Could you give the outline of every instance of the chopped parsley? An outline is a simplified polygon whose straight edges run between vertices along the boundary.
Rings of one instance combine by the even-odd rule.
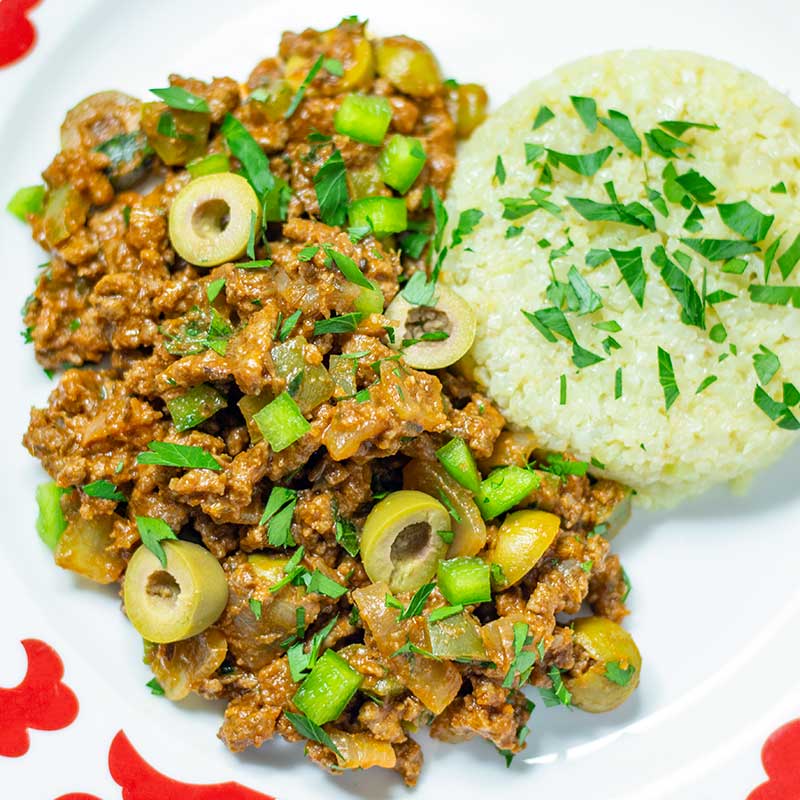
[[[614,195],[614,201],[610,203],[603,203],[586,198],[570,197],[566,198],[575,211],[585,219],[591,221],[610,221],[633,226],[639,226],[651,231],[656,231],[655,219],[651,211],[639,202],[634,202],[624,205],[618,202]],[[613,192],[613,185],[609,183],[605,186]]]
[[[344,74],[344,68],[342,63],[339,59],[333,58],[324,58],[322,64],[322,68],[325,69],[328,73],[337,77],[342,77]]]
[[[500,185],[504,184],[506,180],[506,172],[503,160],[501,155],[498,155],[496,159],[495,165],[494,178]]]
[[[721,219],[729,228],[742,236],[750,242],[759,242],[765,239],[775,219],[774,215],[766,215],[759,211],[746,201],[741,201],[736,203],[718,204],[717,208]]]
[[[465,210],[460,213],[458,223],[452,234],[451,248],[463,242],[463,237],[471,233],[483,217],[484,213],[480,210],[475,208]]]
[[[526,165],[534,162],[544,155],[547,149],[543,145],[535,143],[529,143],[524,143],[525,161]]]
[[[586,127],[590,132],[594,133],[598,127],[597,105],[596,101],[592,98],[577,96],[571,96],[570,99],[573,106]]]
[[[540,128],[555,117],[554,113],[548,106],[541,105],[536,115],[532,128],[532,130],[536,130]]]
[[[284,711],[284,715],[289,721],[298,733],[308,739],[319,743],[328,748],[340,758],[344,758],[333,741],[324,729],[315,723],[303,714],[288,711]],[[322,55],[318,61],[321,64]]]
[[[614,260],[628,288],[639,306],[643,308],[647,277],[644,267],[641,246],[631,250],[623,251],[609,249],[609,253]]]
[[[401,611],[397,618],[398,622],[403,621],[421,615],[428,598],[435,587],[435,583],[427,583],[420,587],[414,594],[407,607],[404,608],[402,604],[390,595],[387,595],[387,605],[391,605]],[[389,603],[389,598],[395,602]]]
[[[634,666],[630,664],[623,668],[619,661],[606,662],[606,667],[604,677],[608,680],[620,686],[627,686],[636,671]]]
[[[287,119],[293,115],[301,102],[309,86],[324,64],[325,57],[320,55],[316,60],[303,80],[293,97],[288,108],[284,114],[284,118]]]
[[[428,616],[429,622],[434,623],[439,621],[461,613],[464,609],[463,605],[455,605],[451,606],[444,606],[433,610]]]
[[[318,202],[321,220],[326,224],[334,227],[343,225],[347,216],[348,193],[346,179],[346,168],[340,151],[334,147],[333,152],[314,176],[313,181]]]
[[[509,226],[505,232],[505,238],[510,239],[515,237],[519,235],[524,232],[524,227],[520,226]]]
[[[758,247],[749,241],[702,238],[681,238],[681,242],[710,261],[724,261],[759,251]]]
[[[609,109],[608,118],[600,118],[599,122],[618,138],[625,147],[637,156],[642,156],[642,146],[640,138],[636,133],[628,117],[624,114],[613,109]]]
[[[150,92],[158,97],[171,108],[179,110],[183,110],[197,112],[209,113],[210,109],[206,100],[194,94],[179,86],[171,86],[166,88],[150,89]]]
[[[413,305],[429,306],[435,304],[435,282],[432,280],[429,281],[424,271],[421,270],[413,274],[401,291],[401,294],[406,301]]]
[[[415,655],[420,655],[438,661],[442,660],[431,652],[424,649],[414,644],[409,640],[389,656],[392,658],[402,655],[412,656]]]
[[[151,517],[137,516],[136,521],[137,527],[142,544],[156,556],[164,569],[167,567],[167,558],[161,542],[165,540],[177,540],[177,536],[166,522],[160,519]]]
[[[686,220],[684,221],[683,228],[693,233],[699,233],[702,229],[702,222],[705,218],[699,206],[695,205],[687,216]]]
[[[361,270],[352,259],[344,254],[330,248],[326,248],[326,252],[332,259],[340,271],[348,281],[363,288],[370,289],[375,289],[373,285],[364,275]]]
[[[310,261],[319,251],[321,248],[317,245],[307,245],[298,253],[297,257],[299,261],[304,262]]]
[[[221,278],[210,282],[206,288],[206,294],[209,303],[213,303],[216,298],[224,287],[226,282],[226,278]]]
[[[585,258],[585,263],[591,268],[596,268],[607,262],[611,259],[611,254],[609,250],[601,249],[590,249]]]
[[[659,346],[658,349],[658,367],[659,381],[663,389],[665,401],[665,409],[667,413],[680,394],[680,391],[676,380],[671,357],[669,353]]]
[[[788,279],[800,259],[800,234],[798,234],[793,243],[777,260],[781,275],[784,280]]]
[[[255,190],[258,197],[263,200],[274,187],[276,182],[269,165],[269,160],[259,145],[241,122],[230,114],[227,114],[221,126],[221,131],[232,154],[241,162],[244,174]]]
[[[659,245],[652,255],[652,260],[660,269],[660,275],[681,306],[681,319],[685,324],[705,330],[705,310],[703,300],[694,285],[690,277],[679,266],[669,259],[663,246]]]
[[[337,541],[348,553],[352,557],[358,556],[360,548],[360,541],[354,523],[339,516],[338,511],[335,517],[335,537]]]
[[[770,193],[781,194],[787,194],[787,188],[784,182],[782,181],[777,183],[770,188]]]
[[[552,688],[540,688],[539,690],[546,707],[551,707],[561,705],[569,707],[572,701],[572,696],[563,681],[560,669],[553,664],[547,673],[551,680],[552,684]]]
[[[716,375],[709,375],[700,383],[695,392],[696,395],[701,393],[719,379]]]
[[[586,475],[589,466],[588,462],[566,459],[562,454],[556,453],[549,453],[546,458],[546,464],[540,468],[544,471],[549,472],[564,479],[568,476],[572,475],[582,477]]]
[[[219,471],[223,469],[214,456],[201,447],[192,445],[184,445],[167,442],[152,441],[148,445],[148,451],[139,453],[137,457],[137,464],[147,464],[190,469],[195,468],[208,469]]]
[[[782,429],[791,430],[800,430],[800,422],[792,412],[790,407],[785,398],[782,402],[774,399],[760,386],[756,385],[753,399],[755,404],[772,420]],[[788,392],[791,399],[796,399],[796,390]]]
[[[687,148],[688,144],[663,130],[653,129],[644,134],[647,143],[649,148],[653,153],[666,159],[678,158],[679,154],[675,151],[679,149]]]
[[[295,328],[302,314],[302,310],[298,309],[279,325],[277,337],[279,341],[284,342]]]
[[[614,399],[616,400],[620,399],[623,395],[623,371],[621,367],[618,367],[615,373],[615,378]]]
[[[251,598],[248,602],[249,607],[253,615],[256,619],[260,621],[262,617],[262,611],[263,605],[262,601],[257,599]]]
[[[268,540],[270,545],[274,547],[294,546],[295,543],[291,533],[291,525],[297,501],[297,491],[279,486],[274,486],[271,490],[267,503],[259,523],[261,525],[268,525]]]
[[[796,308],[800,309],[800,287],[786,286],[777,286],[755,285],[748,286],[748,291],[752,302],[773,305],[782,305],[786,306],[790,304]]]
[[[565,374],[561,374],[559,380],[559,404],[563,406],[567,404],[567,378]]]
[[[332,598],[337,599],[347,592],[347,588],[328,577],[318,569],[316,569],[307,577],[306,588],[307,593],[318,593]]]
[[[590,177],[596,174],[607,160],[613,151],[613,147],[609,146],[595,152],[586,154],[567,154],[547,148],[548,162],[553,166],[563,166],[582,176]]]
[[[97,498],[111,500],[118,502],[127,502],[127,497],[119,491],[113,482],[103,479],[99,479],[83,486],[83,490],[86,495]]]
[[[363,316],[360,312],[352,312],[345,314],[316,321],[314,327],[314,335],[334,334],[345,333],[351,333],[355,331]]]
[[[152,695],[157,696],[165,696],[165,691],[156,678],[153,678],[145,684],[150,690]]]
[[[759,345],[760,352],[753,355],[753,366],[760,382],[764,387],[770,382],[780,369],[780,360],[776,354],[763,345]]]
[[[675,136],[681,136],[688,130],[694,128],[709,131],[715,131],[719,130],[719,126],[712,124],[708,124],[689,121],[662,121],[657,124]]]
[[[513,627],[513,658],[502,684],[502,688],[511,689],[516,681],[518,686],[523,686],[529,679],[537,658],[537,652],[533,650],[525,650],[524,648],[533,644],[534,638],[529,633],[529,628],[527,624],[522,622],[514,622]]]
[[[710,181],[694,169],[693,169],[684,174],[676,176],[674,179],[697,203],[705,204],[713,202],[715,199],[716,186]]]

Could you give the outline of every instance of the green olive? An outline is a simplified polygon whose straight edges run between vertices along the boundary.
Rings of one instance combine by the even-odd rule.
[[[46,241],[51,246],[55,246],[63,242],[84,225],[90,205],[81,192],[67,183],[53,190],[48,195],[44,210],[43,223],[43,228]]]
[[[402,348],[404,340],[420,340],[426,333],[443,332],[447,334],[446,338],[426,341],[422,340],[403,348],[403,357],[408,366],[428,370],[439,369],[452,365],[468,352],[474,341],[476,330],[476,318],[469,305],[458,294],[444,286],[437,284],[435,306],[411,305],[400,292],[385,311],[385,316],[396,322],[395,341],[392,346],[396,349]]]
[[[464,139],[469,137],[472,133],[486,118],[486,110],[488,103],[488,96],[484,88],[478,84],[461,84],[451,91],[451,99],[453,103],[457,137]]]
[[[603,617],[587,617],[573,621],[574,639],[595,662],[588,670],[574,677],[565,676],[565,683],[572,695],[572,701],[574,705],[588,712],[599,713],[612,710],[622,704],[639,684],[642,659],[639,651],[631,635],[619,625]],[[610,679],[608,675],[613,675],[617,680]]]
[[[547,512],[535,510],[523,510],[508,515],[499,529],[494,546],[488,555],[489,562],[501,566],[503,578],[501,588],[505,589],[521,580],[536,564],[555,539],[560,527],[560,519],[555,515]]]
[[[366,572],[374,583],[386,581],[393,592],[414,591],[434,577],[439,559],[444,557],[448,546],[439,532],[450,531],[450,518],[445,506],[430,496],[419,491],[404,490],[391,493],[374,507],[365,521],[361,539],[361,555]]]
[[[375,45],[375,52],[377,72],[403,93],[416,97],[429,97],[437,93],[443,84],[438,64],[433,54],[423,43],[405,36],[397,36],[379,40]]]
[[[166,567],[162,566],[157,556],[144,546],[139,547],[130,560],[125,576],[123,592],[125,609],[130,621],[143,638],[151,642],[168,643],[187,639],[207,629],[219,618],[228,601],[228,586],[224,571],[214,556],[202,546],[185,541],[169,540],[162,543],[166,557]]]
[[[142,103],[135,98],[118,91],[104,91],[89,96],[68,111],[61,127],[61,148],[66,149],[84,147],[88,149],[94,148],[116,136],[136,131],[139,127]]]
[[[428,621],[428,629],[431,645],[431,651],[435,656],[449,660],[464,659],[478,661],[486,659],[486,651],[481,633],[481,626],[473,616],[466,611],[434,622]]]
[[[256,232],[260,227],[261,207],[255,192],[245,178],[231,173],[220,173],[200,177],[187,184],[174,198],[169,215],[169,232],[172,245],[180,256],[189,263],[197,266],[210,267],[235,260],[245,254],[254,218]]]
[[[405,488],[421,491],[433,496],[444,495],[456,511],[460,520],[453,520],[453,540],[447,552],[447,557],[473,556],[483,549],[487,538],[486,526],[471,492],[462,486],[449,475],[439,462],[425,459],[414,459],[407,464],[403,471],[403,484]]]
[[[183,165],[205,154],[210,127],[210,113],[172,109],[161,103],[147,103],[142,106],[141,127],[153,149],[162,161],[169,166]]]

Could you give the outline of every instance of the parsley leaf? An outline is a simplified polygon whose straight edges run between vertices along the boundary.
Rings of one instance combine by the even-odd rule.
[[[715,201],[715,192],[717,187],[697,171],[693,169],[686,173],[678,176],[674,180],[690,195],[699,203],[709,203]]]
[[[547,150],[549,163],[555,166],[564,166],[578,174],[589,177],[595,175],[607,160],[613,151],[613,147],[609,146],[595,152],[586,154],[568,154],[559,152],[548,148]]]
[[[391,654],[390,659],[400,655],[420,655],[438,661],[442,660],[436,656],[431,652],[426,650],[414,644],[409,640],[397,650]]]
[[[84,493],[89,496],[104,499],[113,500],[117,502],[127,502],[127,497],[119,491],[113,483],[104,479],[99,479],[83,486]]]
[[[602,307],[602,301],[600,297],[582,276],[574,266],[571,266],[568,275],[569,285],[576,299],[575,307],[570,303],[570,310],[575,310],[580,315],[584,315],[595,311]]]
[[[352,259],[344,254],[332,249],[326,249],[326,253],[329,254],[340,271],[348,281],[354,284],[367,289],[375,289],[373,285],[364,275],[361,270]]]
[[[558,453],[549,453],[546,458],[547,464],[541,467],[542,470],[553,474],[565,479],[567,476],[572,475],[582,477],[586,475],[589,466],[588,462],[569,459]]]
[[[665,409],[667,413],[680,394],[680,391],[676,380],[671,357],[669,353],[659,346],[658,349],[658,363],[659,381],[663,389],[665,400]]]
[[[758,377],[760,383],[765,386],[771,381],[780,368],[780,361],[777,355],[763,345],[758,345],[761,352],[753,355],[753,365]]]
[[[546,707],[551,707],[559,705],[570,706],[572,701],[572,696],[563,681],[560,669],[554,665],[548,671],[548,675],[552,682],[552,688],[540,688],[539,690]]]
[[[792,412],[786,401],[781,402],[773,399],[761,386],[756,385],[753,399],[756,405],[771,419],[782,429],[791,430],[796,430],[800,429],[800,422]]]
[[[271,490],[267,503],[259,523],[261,525],[268,524],[268,540],[270,545],[274,547],[294,546],[295,543],[291,533],[291,525],[297,501],[297,491],[279,486],[274,486]]]
[[[435,283],[427,279],[425,272],[420,270],[414,273],[403,288],[401,294],[406,301],[413,305],[432,306],[435,302]]]
[[[152,552],[157,557],[163,568],[167,568],[167,559],[166,554],[161,543],[164,540],[177,540],[177,537],[167,523],[160,519],[151,517],[137,516],[136,522],[142,545]]]
[[[355,331],[364,315],[358,312],[352,312],[345,314],[316,321],[314,327],[314,335],[318,335],[344,333],[351,333]]]
[[[150,89],[150,92],[158,97],[171,108],[181,110],[209,113],[210,109],[206,100],[194,94],[179,86],[171,86],[166,88]]]
[[[591,98],[578,96],[571,96],[570,99],[573,106],[588,130],[592,133],[596,131],[598,123],[597,108],[597,104],[595,100]]]
[[[614,396],[615,400],[620,399],[623,395],[623,372],[621,367],[618,367],[615,373],[615,383]]]
[[[298,309],[285,320],[280,327],[277,337],[279,341],[283,342],[288,338],[289,334],[293,331],[299,320],[302,314],[302,310]]]
[[[681,238],[681,242],[710,261],[724,261],[758,251],[758,246],[748,241],[701,238]]]
[[[514,657],[511,663],[502,683],[503,688],[510,689],[517,680],[519,686],[523,686],[529,679],[537,658],[537,652],[523,649],[533,643],[533,636],[529,635],[529,628],[527,624],[522,622],[514,622],[513,627],[513,647]]]
[[[536,115],[532,128],[533,130],[537,130],[555,117],[554,113],[548,106],[541,105]]]
[[[244,174],[255,190],[258,197],[263,198],[275,187],[275,179],[270,169],[269,160],[259,145],[241,122],[230,114],[227,114],[221,126],[221,131],[232,154],[241,162]]]
[[[784,182],[782,181],[770,187],[770,193],[783,194],[787,194],[788,190]]]
[[[734,203],[716,205],[722,221],[731,229],[751,242],[758,242],[765,239],[775,219],[774,215],[766,215],[759,211],[746,201],[742,201]]]
[[[289,721],[299,734],[310,740],[314,741],[323,745],[328,748],[340,758],[344,758],[333,741],[324,729],[315,723],[303,714],[287,711],[283,711],[284,715]]]
[[[620,271],[625,282],[639,306],[643,307],[645,295],[647,276],[645,272],[642,256],[642,248],[638,247],[628,251],[608,250]]]
[[[452,234],[451,246],[453,247],[459,244],[463,241],[463,237],[472,232],[485,214],[480,210],[475,208],[465,210],[460,213],[458,223]]]
[[[192,445],[184,445],[167,442],[152,441],[148,445],[148,450],[137,455],[137,463],[157,465],[190,469],[194,468],[209,469],[219,472],[222,468],[216,458],[201,447]]]
[[[800,233],[791,245],[778,259],[777,261],[783,280],[788,279],[800,259]]]
[[[350,521],[339,516],[337,511],[335,518],[335,537],[338,543],[347,551],[350,556],[354,557],[358,555],[360,547],[360,542],[355,525]]]
[[[431,624],[461,613],[464,609],[463,605],[454,605],[452,606],[445,606],[435,609],[428,614],[428,619]]]
[[[680,304],[682,311],[681,319],[686,324],[705,329],[705,311],[703,301],[689,276],[669,258],[663,246],[659,245],[655,250],[652,256],[652,261],[661,269],[660,273],[662,278]]]
[[[145,684],[151,691],[151,694],[155,696],[165,696],[165,691],[156,678],[153,678]]]
[[[313,181],[319,206],[321,220],[326,224],[333,226],[342,226],[345,221],[347,212],[348,194],[346,179],[346,167],[340,151],[335,146],[333,152],[314,176]]]
[[[284,118],[287,119],[293,115],[303,98],[309,86],[322,67],[325,60],[324,56],[320,55],[316,60],[305,77],[292,99],[289,106],[284,114]]]
[[[427,583],[420,587],[414,594],[407,607],[403,610],[401,605],[401,613],[397,618],[397,622],[406,620],[421,614],[423,610],[428,598],[435,587],[435,583]]]
[[[655,218],[651,212],[639,202],[635,202],[624,205],[617,202],[609,203],[602,203],[587,198],[567,197],[566,199],[576,212],[589,221],[610,221],[633,226],[639,226],[652,231],[656,230]]]
[[[344,68],[342,63],[339,59],[333,58],[324,58],[322,66],[328,73],[337,77],[342,77],[344,74]]]
[[[677,158],[678,154],[674,150],[688,147],[688,144],[675,137],[670,134],[658,129],[652,129],[644,134],[648,146],[653,153],[667,159]]]
[[[637,156],[642,156],[642,146],[640,138],[636,133],[628,117],[624,114],[613,109],[609,109],[608,118],[600,118],[599,122],[618,138],[623,145]]]
[[[347,592],[347,588],[330,578],[318,569],[315,569],[306,582],[306,589],[308,593],[318,593],[332,598],[337,599]]]
[[[226,278],[220,278],[210,282],[206,288],[206,293],[209,303],[213,303],[216,298],[224,287],[226,282]]]
[[[551,192],[538,188],[534,188],[527,197],[519,198],[508,197],[499,199],[504,209],[502,218],[513,221],[528,215],[540,209],[544,210],[555,216],[560,216],[562,212],[559,206],[547,200]]]
[[[495,166],[494,177],[500,185],[504,184],[506,180],[506,172],[502,157],[501,155],[498,155],[496,159]]]
[[[622,668],[619,661],[613,661],[611,662],[606,662],[606,667],[604,677],[608,680],[620,686],[627,686],[636,671],[634,666],[630,663],[626,668]]]
[[[718,380],[717,376],[712,374],[706,377],[699,385],[694,394],[700,394],[706,389]]]
[[[693,128],[711,131],[716,131],[720,128],[714,124],[707,124],[688,121],[662,121],[657,124],[666,130],[670,133],[676,136],[682,136],[684,132]]]
[[[611,254],[609,250],[599,249],[590,249],[585,258],[585,262],[590,268],[595,268],[605,263],[611,259]]]
[[[254,598],[250,598],[248,602],[249,607],[253,615],[256,619],[260,621],[262,617],[262,613],[263,605],[262,601]]]
[[[529,143],[524,143],[525,161],[526,165],[531,164],[546,153],[546,149],[543,145],[536,143]]]
[[[786,306],[790,304],[800,310],[800,287],[786,286],[775,286],[757,285],[753,284],[748,287],[748,291],[752,302],[761,303],[771,305],[782,305]]]

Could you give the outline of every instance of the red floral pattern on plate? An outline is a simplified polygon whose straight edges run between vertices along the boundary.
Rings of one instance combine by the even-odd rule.
[[[27,17],[27,12],[39,4],[40,0],[0,0],[0,67],[8,66],[22,58],[32,49],[36,40],[36,29]]]
[[[750,793],[747,800],[800,800],[800,718],[783,726],[770,735],[763,746],[761,755],[764,768],[769,778],[767,782],[763,783]]]
[[[200,785],[183,783],[167,777],[149,765],[135,749],[122,730],[115,737],[109,750],[109,769],[112,777],[122,788],[123,800],[163,800],[170,798],[185,800],[267,800],[272,798],[233,782],[211,785]]]
[[[101,800],[94,795],[92,795],[81,793],[70,793],[72,794],[63,795],[55,800]]]
[[[27,653],[28,665],[25,677],[17,687],[10,689],[0,688],[0,755],[11,757],[20,757],[28,751],[30,744],[28,729],[53,731],[64,728],[71,724],[77,716],[79,708],[78,700],[70,688],[61,682],[64,673],[63,664],[57,653],[46,643],[32,638],[21,642]]]

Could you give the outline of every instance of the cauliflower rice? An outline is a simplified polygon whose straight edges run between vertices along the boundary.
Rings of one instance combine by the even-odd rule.
[[[631,485],[644,505],[671,505],[716,483],[741,477],[774,461],[795,439],[794,432],[780,428],[753,400],[758,379],[752,358],[762,344],[780,358],[780,368],[762,389],[780,403],[783,382],[800,382],[800,307],[752,303],[747,286],[764,283],[764,252],[783,233],[779,258],[800,234],[800,109],[760,79],[728,64],[688,53],[637,51],[613,53],[578,61],[529,86],[498,110],[463,147],[448,201],[451,223],[466,209],[481,209],[483,218],[446,259],[445,278],[474,306],[479,330],[472,352],[476,375],[512,422],[533,429],[544,448],[570,451],[583,460],[595,459],[593,471]],[[680,136],[688,145],[673,162],[679,174],[695,169],[716,187],[716,200],[700,205],[702,230],[692,233],[683,227],[690,210],[667,200],[668,218],[652,208],[646,186],[664,194],[662,172],[669,161],[651,151],[642,135],[667,119],[717,124],[720,130],[689,129]],[[602,299],[603,307],[585,315],[565,313],[579,344],[604,360],[579,370],[573,362],[571,345],[562,337],[551,343],[521,314],[552,306],[545,293],[552,279],[565,282],[573,264]],[[743,239],[723,223],[715,205],[745,200],[776,219],[741,275],[721,271],[723,261],[710,262],[681,243],[680,238]],[[687,271],[699,293],[707,267],[707,292],[728,291],[736,298],[706,308],[705,330],[681,322],[681,307],[650,258],[657,245],[693,256]],[[567,196],[610,202],[603,185],[612,180],[621,204],[639,201],[654,212],[656,232],[620,223],[587,221],[569,206]],[[582,176],[564,166],[552,166],[553,184],[539,182],[546,156],[526,165],[525,142],[572,154],[592,153],[612,144],[615,151],[593,177]],[[642,142],[642,158],[633,154],[602,124],[592,134],[570,102],[570,95],[593,97],[601,118],[613,108],[627,115]],[[642,247],[647,283],[643,310],[639,308],[613,259],[593,269],[584,261],[589,250],[629,250]],[[553,193],[546,199],[561,208],[560,217],[541,209],[516,220],[502,219],[501,198],[525,198],[536,185]],[[667,412],[657,360],[659,346],[670,354],[680,395]],[[784,280],[773,264],[769,285],[798,286],[800,265]],[[536,130],[531,129],[542,105],[556,115]],[[709,331],[720,322],[728,334],[724,341],[713,341]],[[498,154],[507,173],[503,185],[495,175]],[[597,329],[596,322],[618,322],[619,332]],[[604,352],[603,341],[610,335],[622,347]],[[699,393],[695,391],[712,376],[718,378]],[[615,399],[618,370],[623,394]],[[770,190],[783,181],[786,194]]]

